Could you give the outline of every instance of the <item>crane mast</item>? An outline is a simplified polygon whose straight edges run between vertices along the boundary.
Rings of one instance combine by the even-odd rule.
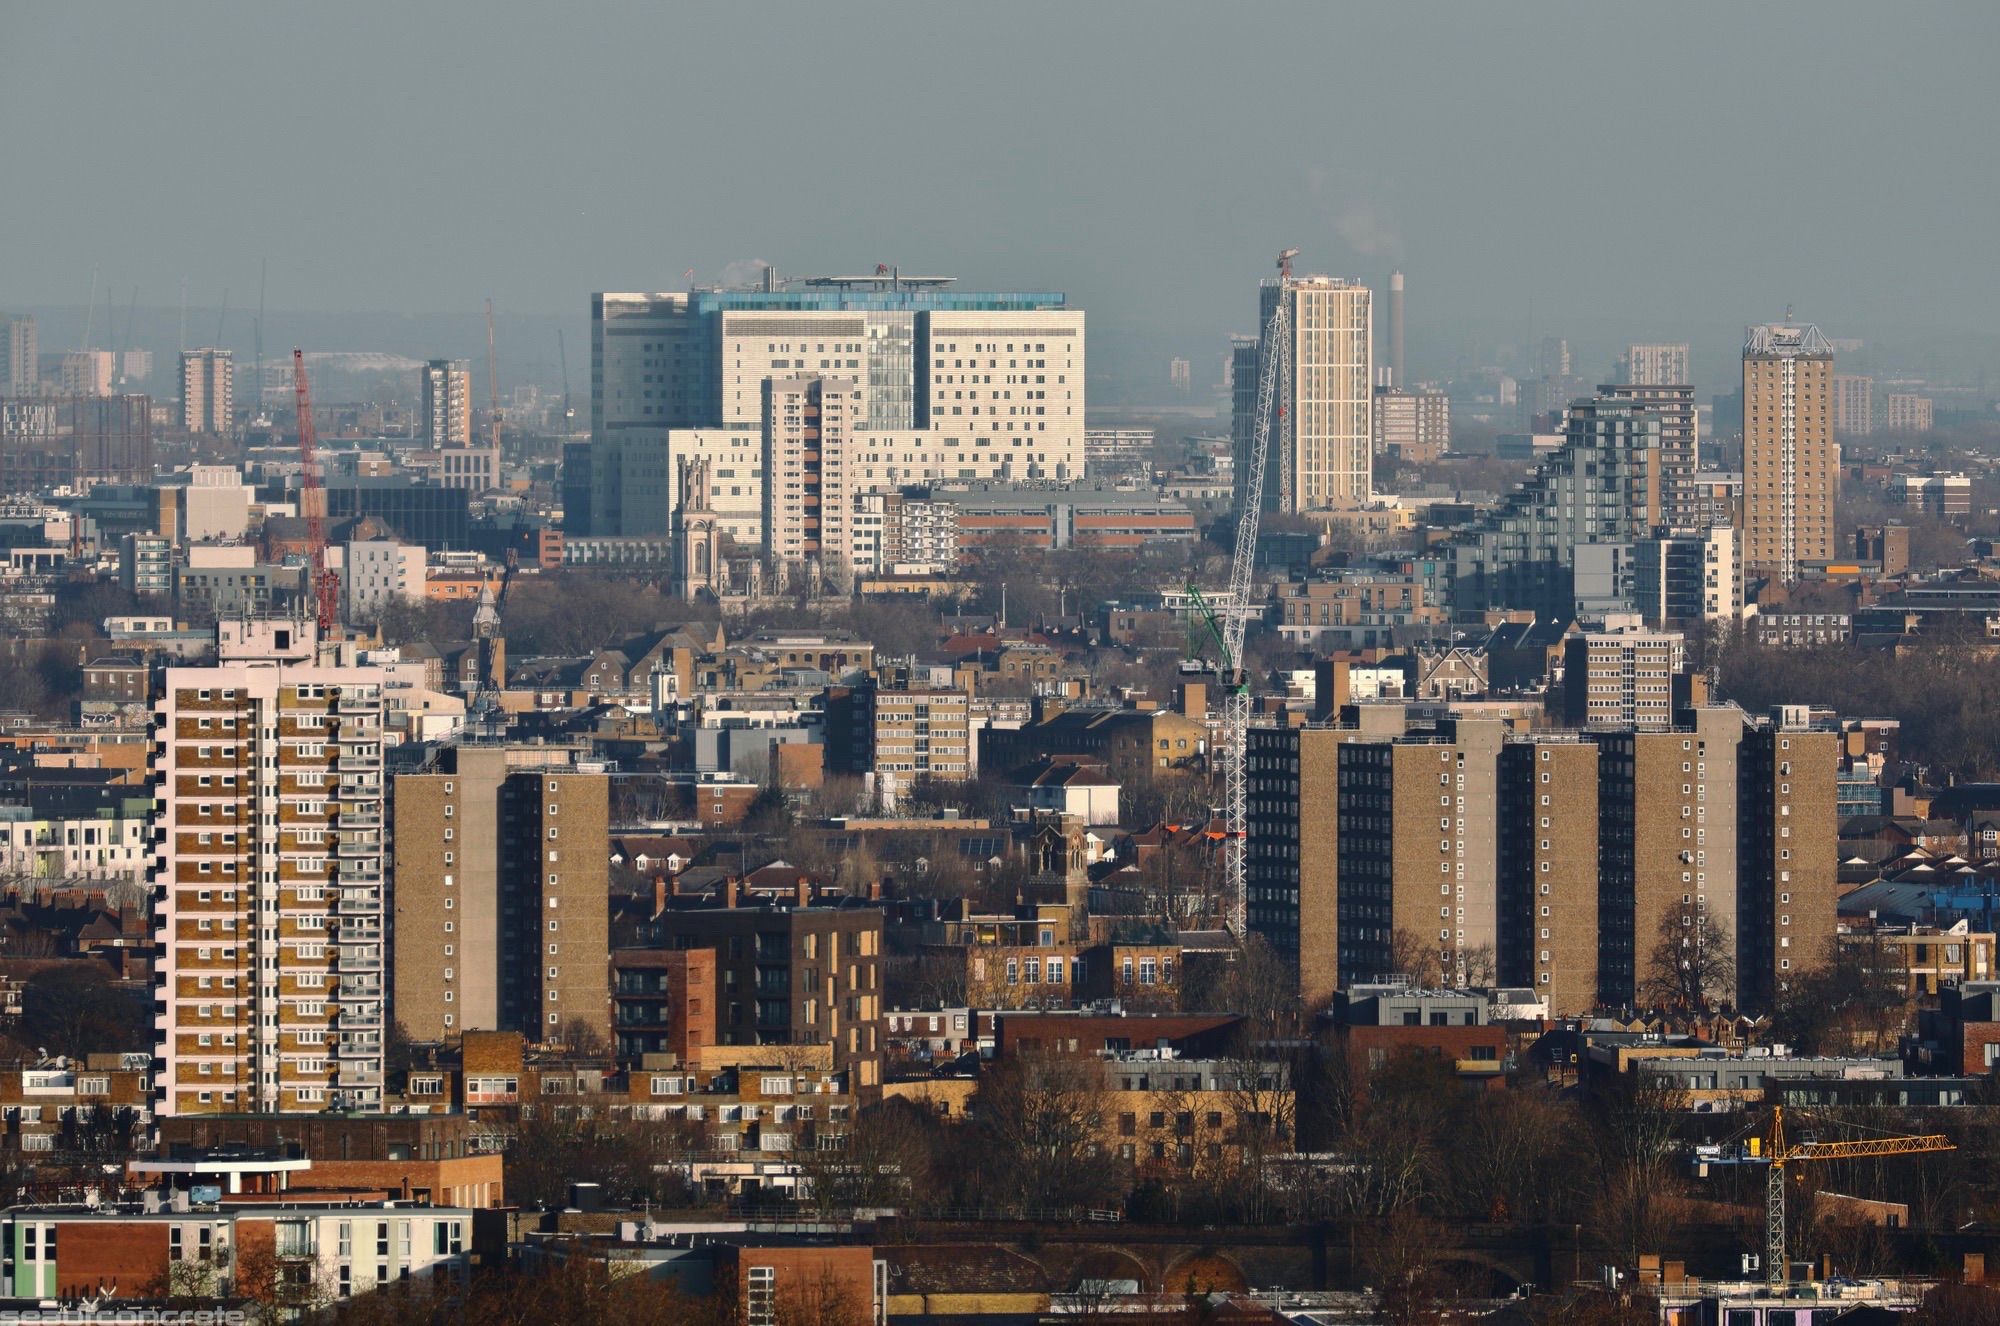
[[[1276,428],[1281,467],[1287,466],[1285,441],[1290,429],[1291,327],[1288,295],[1294,249],[1285,249],[1278,258],[1279,293],[1263,332],[1264,354],[1260,365],[1255,419],[1246,472],[1241,479],[1229,594],[1219,613],[1209,614],[1222,655],[1219,663],[1223,694],[1220,750],[1225,792],[1225,863],[1229,930],[1241,939],[1247,928],[1247,739],[1251,702],[1249,679],[1243,663],[1243,647],[1252,606],[1253,577],[1265,478]]]
[[[300,503],[307,522],[308,554],[310,590],[321,640],[329,639],[338,619],[338,578],[327,568],[324,499],[316,457],[316,436],[307,376],[302,349],[294,347],[295,393],[302,467]]]
[[[1792,1166],[1803,1163],[1955,1150],[1954,1144],[1944,1135],[1893,1135],[1861,1140],[1823,1142],[1809,1138],[1790,1145],[1785,1136],[1783,1106],[1774,1106],[1770,1130],[1767,1186],[1765,1271],[1768,1284],[1780,1284],[1786,1280],[1787,1253],[1785,1176]]]

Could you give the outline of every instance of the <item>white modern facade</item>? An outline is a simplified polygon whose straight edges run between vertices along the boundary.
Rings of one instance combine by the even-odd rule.
[[[595,534],[625,536],[668,533],[682,459],[709,460],[712,504],[722,530],[739,544],[763,551],[769,538],[767,395],[769,383],[839,382],[846,435],[818,453],[827,484],[846,493],[820,492],[822,519],[842,523],[856,495],[939,478],[1076,479],[1085,473],[1085,316],[1055,292],[981,293],[951,290],[948,279],[890,276],[826,278],[750,290],[595,295],[593,303],[591,528]],[[837,528],[821,538],[823,561],[845,560],[852,538]],[[780,461],[792,444],[779,440]]]
[[[426,574],[426,551],[422,546],[405,544],[392,540],[356,540],[328,549],[329,567],[339,576],[343,619],[350,622],[372,622],[383,610],[398,603],[423,598]]]

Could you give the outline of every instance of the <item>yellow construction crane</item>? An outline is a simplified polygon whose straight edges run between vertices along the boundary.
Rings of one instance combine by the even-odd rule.
[[[1759,1138],[1751,1136],[1745,1163],[1768,1163],[1767,1191],[1766,1278],[1772,1284],[1784,1282],[1786,1266],[1786,1208],[1785,1181],[1787,1172],[1805,1163],[1890,1156],[1953,1150],[1956,1146],[1943,1135],[1886,1135],[1854,1141],[1822,1141],[1807,1133],[1795,1142],[1786,1136],[1783,1106],[1774,1106],[1767,1147],[1760,1156]]]

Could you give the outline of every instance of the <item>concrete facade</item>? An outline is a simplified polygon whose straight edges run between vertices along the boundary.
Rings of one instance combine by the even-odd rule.
[[[610,1038],[608,954],[608,777],[575,771],[562,748],[460,747],[447,750],[438,770],[395,778],[395,1015],[417,1040],[441,1040],[480,1029],[517,1031],[532,1043],[560,1039],[572,1022],[581,1021],[602,1041]]]

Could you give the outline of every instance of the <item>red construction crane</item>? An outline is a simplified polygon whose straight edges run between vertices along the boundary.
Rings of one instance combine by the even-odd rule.
[[[300,505],[307,522],[309,572],[311,591],[321,640],[329,639],[338,621],[338,577],[326,566],[326,544],[324,514],[324,491],[321,485],[316,456],[316,439],[307,374],[301,349],[294,347],[295,390],[302,472]]]

